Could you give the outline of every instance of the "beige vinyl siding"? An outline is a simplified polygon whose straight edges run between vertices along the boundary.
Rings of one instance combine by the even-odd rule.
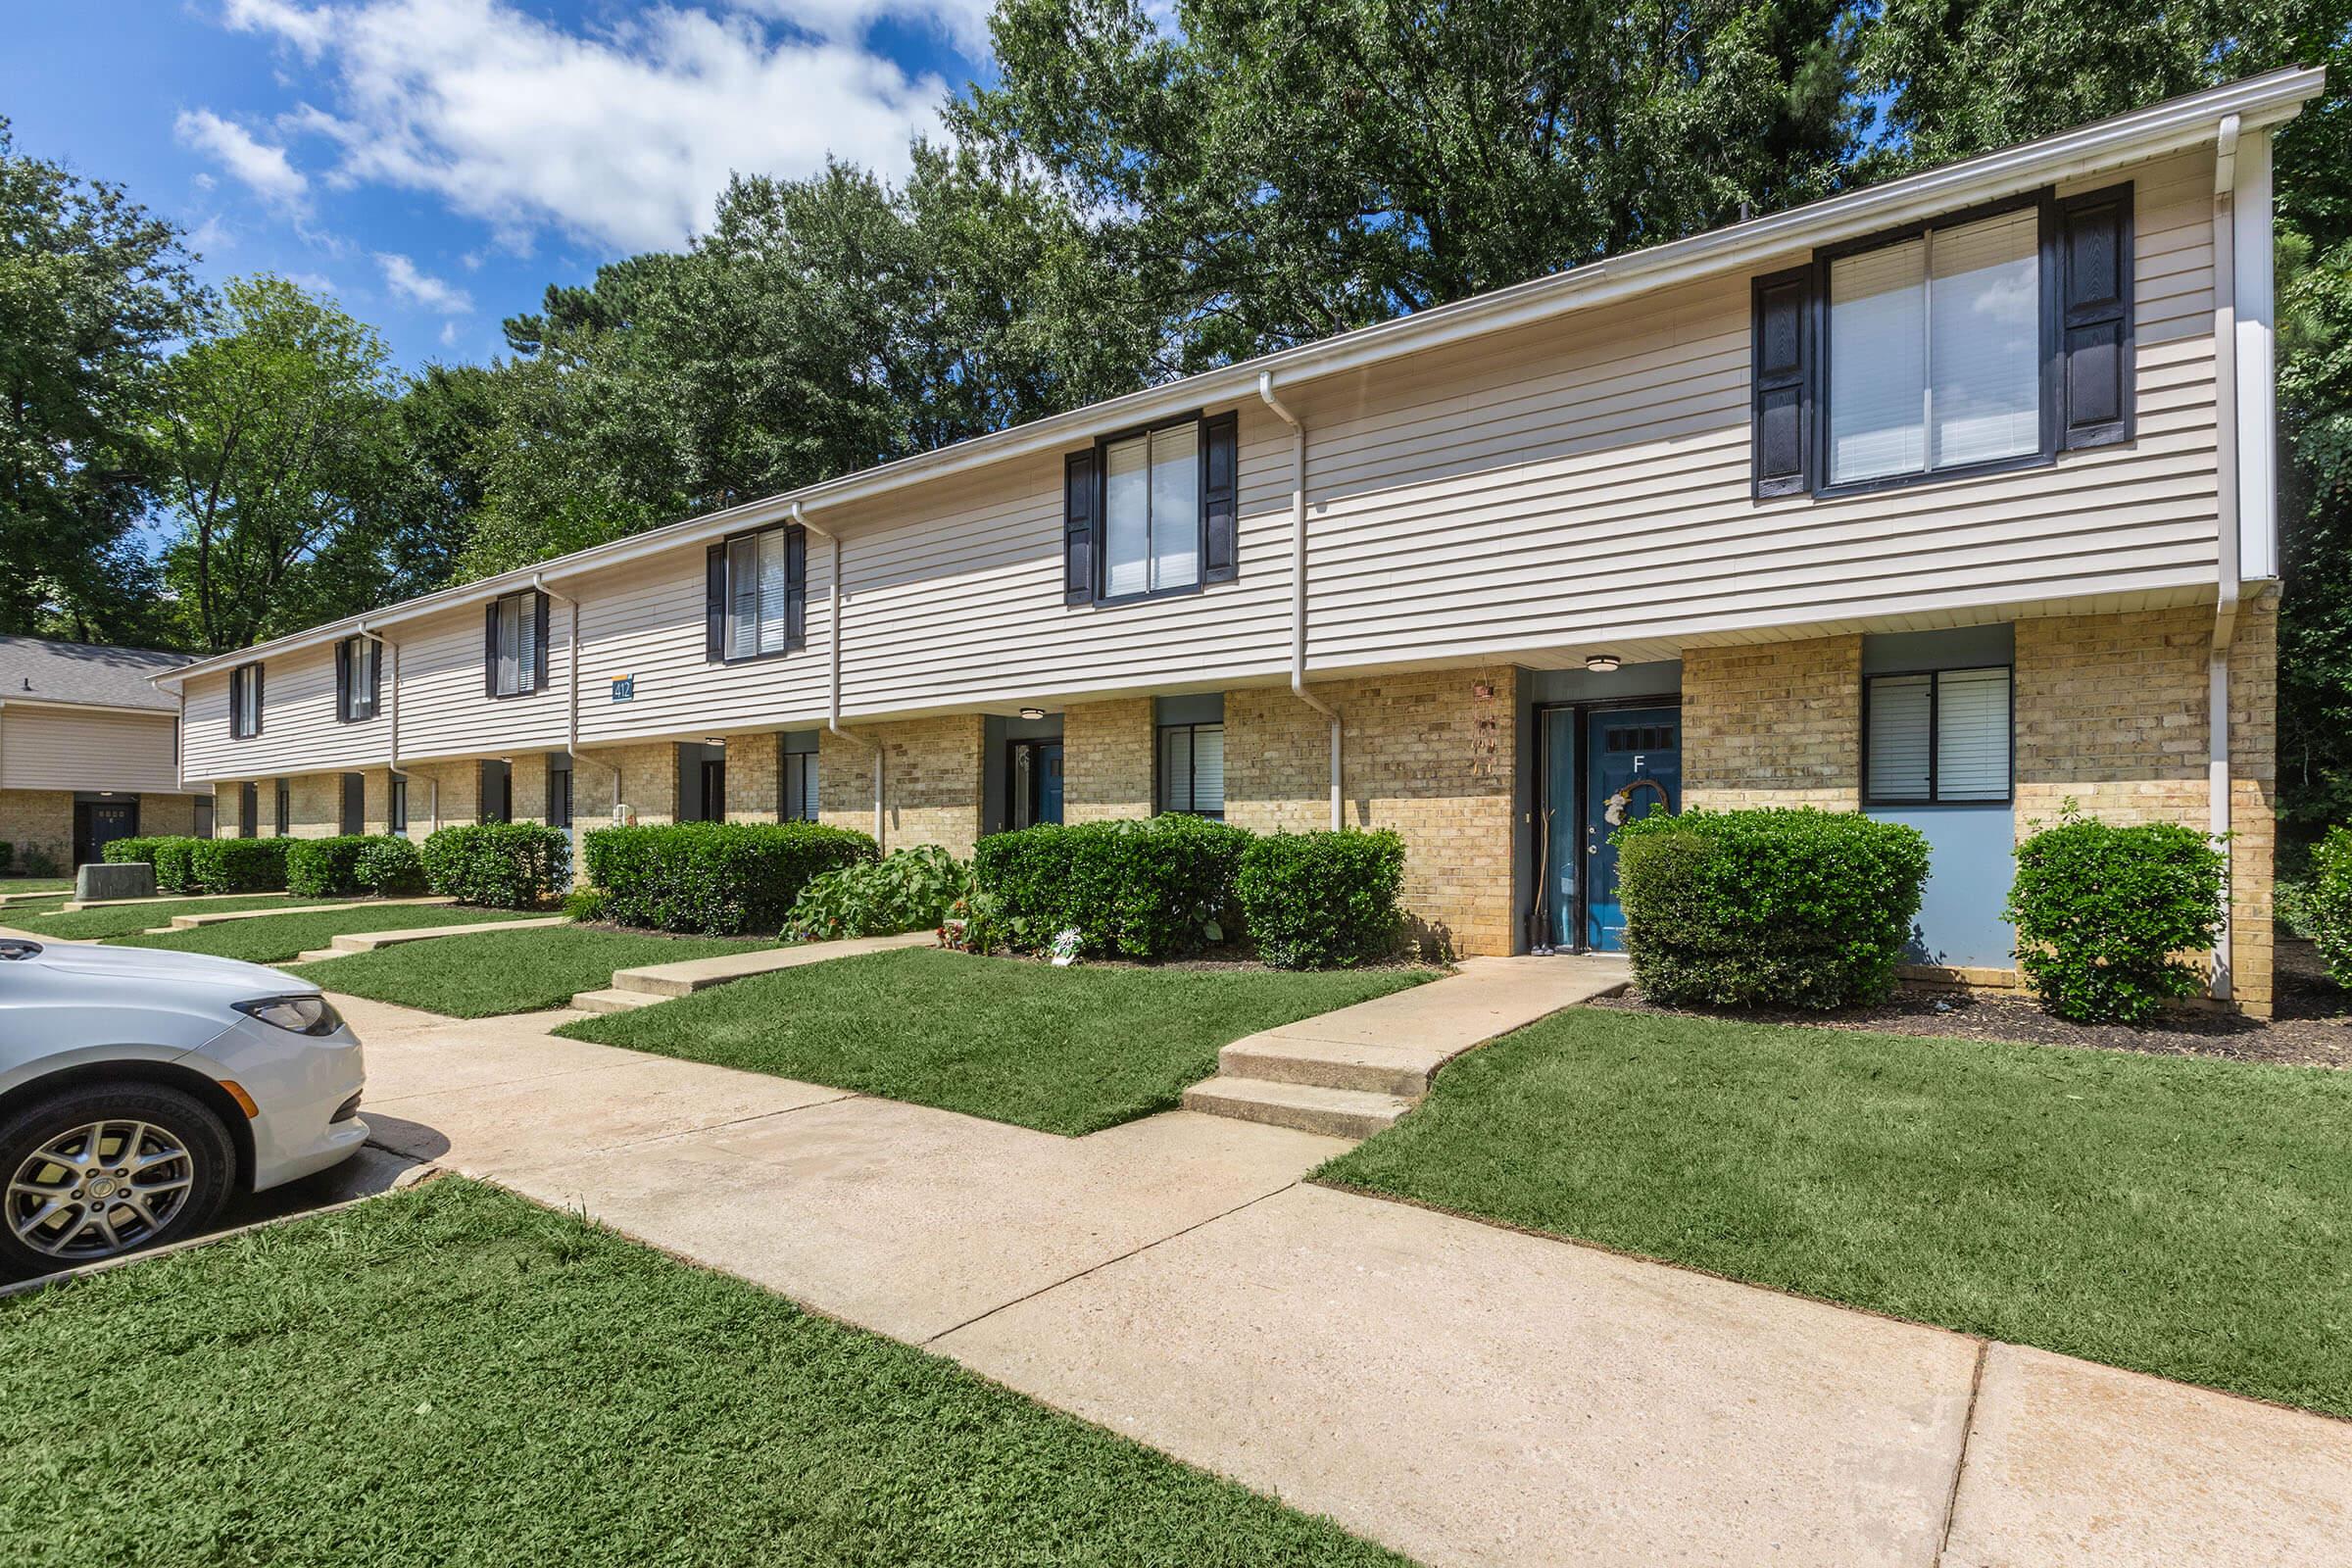
[[[563,749],[566,742],[571,642],[568,608],[550,600],[544,687],[536,692],[497,699],[485,696],[484,609],[478,603],[400,626],[387,634],[397,643],[400,677],[399,744],[403,760],[510,754]]]
[[[173,715],[163,712],[136,712],[88,708],[48,708],[10,704],[0,707],[0,789],[135,792],[172,792],[177,789]]]
[[[384,763],[390,729],[383,711],[372,719],[346,724],[337,717],[334,647],[332,643],[269,659],[264,665],[262,734],[240,739],[231,736],[228,704],[229,671],[195,677],[185,683],[187,776],[190,780],[254,779],[318,771],[358,769]],[[391,674],[386,664],[383,708],[388,711],[391,700]]]

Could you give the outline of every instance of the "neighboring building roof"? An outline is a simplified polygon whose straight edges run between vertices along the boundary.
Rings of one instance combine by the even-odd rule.
[[[172,711],[178,708],[176,695],[154,686],[152,678],[190,663],[192,655],[0,635],[0,705],[12,700]]]
[[[1035,420],[425,595],[202,661],[173,676],[205,673],[500,596],[525,587],[725,536],[732,531],[879,495],[1219,402],[1270,395],[1275,386],[1363,368],[1414,352],[1503,330],[1688,280],[1749,268],[1798,248],[1825,245],[2025,189],[2081,177],[2284,122],[2325,88],[2324,70],[2285,69],[2188,95],[2038,139],[1482,294]]]

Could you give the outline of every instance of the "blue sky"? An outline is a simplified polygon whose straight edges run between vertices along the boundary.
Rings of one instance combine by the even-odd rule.
[[[603,260],[679,244],[706,220],[729,170],[801,175],[830,154],[896,173],[909,136],[936,125],[940,106],[985,69],[987,0],[674,0],[666,5],[537,0],[17,0],[6,7],[9,47],[0,53],[0,113],[12,121],[18,149],[124,185],[134,198],[185,227],[208,280],[270,270],[325,291],[383,333],[403,366],[485,360],[502,350],[499,320],[536,305],[547,283],[583,281]]]

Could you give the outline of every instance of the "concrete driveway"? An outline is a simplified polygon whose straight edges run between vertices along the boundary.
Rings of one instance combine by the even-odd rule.
[[[1304,1133],[1179,1111],[1074,1140],[840,1091],[548,1037],[566,1012],[467,1024],[339,998],[370,1046],[369,1118],[387,1149],[488,1178],[856,1323],[956,1358],[986,1376],[1436,1564],[2271,1564],[2298,1568],[2352,1557],[2352,1425],[1845,1309],[1300,1182],[1345,1144]]]

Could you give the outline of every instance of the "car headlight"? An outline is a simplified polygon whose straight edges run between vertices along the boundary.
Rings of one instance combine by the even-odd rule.
[[[343,1022],[335,1009],[318,994],[272,997],[234,1003],[236,1010],[287,1031],[314,1036],[332,1034]]]

